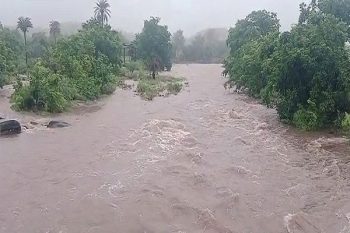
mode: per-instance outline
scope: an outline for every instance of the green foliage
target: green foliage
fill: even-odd
[[[276,13],[273,13],[264,10],[260,11],[254,11],[250,14],[244,19],[238,21],[235,27],[230,29],[228,38],[227,42],[231,50],[231,55],[237,54],[242,47],[246,44],[250,42],[260,38],[274,32],[278,32],[280,27],[279,21]]]
[[[50,31],[50,36],[54,38],[55,43],[57,42],[57,38],[61,33],[61,24],[57,21],[51,21],[49,25],[50,30],[49,33]]]
[[[278,38],[279,34],[279,21],[276,14],[264,11],[254,11],[244,19],[238,21],[235,27],[230,29],[227,43],[230,48],[230,55],[225,62],[225,69],[224,74],[229,75],[230,82],[233,87],[235,84],[238,89],[247,89],[252,96],[261,97],[261,92],[265,91],[268,81],[268,75],[270,67],[268,64],[270,58],[276,47],[275,42]],[[265,99],[269,99],[266,95]]]
[[[110,19],[111,13],[110,9],[110,5],[107,0],[99,0],[96,4],[95,11],[94,9],[95,15],[95,17],[99,22],[102,26],[103,28],[105,24],[104,25],[105,21],[107,24],[109,17]]]
[[[33,28],[33,25],[30,18],[26,17],[19,17],[18,20],[17,24],[17,28],[21,30],[23,32],[24,38],[25,57],[26,64],[28,67],[28,58],[27,41],[27,34],[30,28]]]
[[[150,79],[141,79],[138,84],[137,87],[137,91],[144,99],[148,100],[152,100],[157,96],[163,91],[165,90],[165,87],[158,81],[160,80]]]
[[[37,33],[33,33],[32,36],[31,41],[30,41],[28,46],[29,48],[29,54],[31,58],[36,59],[44,56],[44,55],[47,51],[49,47],[49,42],[47,37],[45,33],[44,32],[41,32]]]
[[[125,64],[126,69],[130,72],[130,73],[132,76],[135,71],[140,71],[144,70],[144,64],[142,62],[138,61],[131,61]]]
[[[33,68],[31,74],[31,80],[29,85],[24,85],[20,83],[15,87],[15,92],[13,95],[14,108],[18,110],[33,110],[53,112],[61,112],[65,110],[74,95],[74,90],[67,79],[57,74],[53,74],[49,69],[44,67],[39,61]]]
[[[231,34],[228,42],[231,47],[231,54],[225,62],[226,72],[231,82],[239,88],[247,90],[251,95],[262,99],[267,105],[276,107],[281,119],[294,124],[298,127],[307,130],[311,130],[335,124],[339,114],[343,114],[350,111],[350,62],[348,53],[344,46],[347,39],[347,26],[332,15],[310,10],[306,17],[303,10],[300,15],[308,19],[304,22],[299,24],[290,31],[280,34],[272,27],[270,33],[256,37],[239,37],[235,31],[241,32],[245,35],[251,31],[250,24],[242,22],[239,29],[231,29]],[[316,7],[312,5],[310,9]]]
[[[350,25],[350,1],[346,0],[318,0],[318,6],[321,11],[327,14],[331,14],[340,19],[347,24]]]
[[[17,71],[18,65],[19,67],[21,63],[25,63],[22,57],[23,51],[23,45],[21,35],[16,31],[5,28],[1,29],[0,30],[0,63],[2,67],[2,73],[4,76],[13,74]]]
[[[149,66],[150,70],[152,65],[156,60],[159,64],[159,70],[162,71],[165,67],[170,71],[172,63],[171,58],[172,51],[171,36],[167,26],[159,25],[160,19],[152,17],[148,20],[145,20],[143,29],[141,33],[137,35],[134,44],[136,45],[139,58],[140,58]]]
[[[182,30],[177,30],[172,37],[172,47],[173,51],[172,52],[172,56],[175,60],[176,61],[181,61],[184,59],[185,43],[185,38]]]
[[[141,96],[143,98],[147,100],[152,100],[156,97],[163,93],[164,95],[177,94],[182,90],[183,85],[183,81],[184,80],[171,77],[164,76],[160,76],[156,79],[144,78],[140,80],[139,81],[137,87],[137,91]]]
[[[320,117],[322,117],[319,113],[317,109],[315,104],[309,101],[310,107],[309,105],[307,110],[302,106],[294,113],[293,118],[293,123],[299,128],[307,131],[314,130],[320,127],[322,124]]]
[[[348,38],[350,38],[350,1],[346,0],[312,0],[310,4],[308,5],[305,3],[300,4],[300,9],[301,13],[299,19],[299,24],[307,23],[311,16],[316,13],[319,12],[332,15],[340,20],[346,24],[347,24],[348,28]]]
[[[88,100],[92,100],[97,98],[103,94],[110,94],[115,92],[117,79],[114,74],[118,73],[121,62],[121,44],[119,34],[111,29],[110,26],[101,27],[92,20],[83,25],[83,29],[76,34],[61,40],[52,48],[49,47],[31,70],[30,75],[31,80],[29,85],[17,85],[16,90],[13,96],[14,107],[19,110],[34,110],[54,112],[59,112],[63,111],[69,106],[71,101],[77,99]]]
[[[171,82],[166,85],[166,90],[167,90],[169,94],[173,94],[176,95],[182,90],[183,86],[182,82]]]
[[[346,113],[345,114],[345,115],[342,121],[341,127],[342,125],[342,129],[350,133],[350,114]]]

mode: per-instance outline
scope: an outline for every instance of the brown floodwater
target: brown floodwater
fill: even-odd
[[[232,233],[315,233],[350,233],[350,149],[345,139],[326,132],[310,134],[299,132],[279,122],[276,112],[243,95],[228,91],[223,88],[222,68],[218,65],[175,65],[173,74],[187,78],[189,85],[179,95],[156,99],[151,102],[143,101],[130,90],[119,90],[112,96],[95,103],[77,107],[69,113],[55,116],[37,116],[33,114],[21,114],[10,111],[7,97],[10,90],[0,90],[0,113],[8,117],[15,118],[28,128],[19,136],[0,138],[0,232],[9,233],[23,232],[36,233],[120,233]],[[44,122],[52,118],[64,120],[72,124],[71,128],[53,129],[31,125],[29,121]]]

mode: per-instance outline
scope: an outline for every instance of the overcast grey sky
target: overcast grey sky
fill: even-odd
[[[178,29],[183,29],[186,35],[191,35],[200,30],[211,27],[228,27],[233,26],[237,19],[243,18],[249,13],[254,10],[265,9],[278,13],[283,29],[289,29],[290,25],[297,22],[298,14],[298,5],[303,0],[206,0],[109,0],[112,12],[111,25],[115,28],[130,32],[137,32],[143,27],[143,20],[151,16],[156,16],[161,17],[164,24],[167,24],[172,32]],[[95,0],[0,0],[0,21],[6,25],[15,25],[19,16],[27,16],[31,18],[34,26],[41,27],[47,27],[48,22],[52,20],[58,20],[62,22],[81,22],[92,16]]]

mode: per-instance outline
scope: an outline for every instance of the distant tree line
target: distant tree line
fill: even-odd
[[[174,62],[179,63],[222,63],[227,55],[229,50],[226,43],[226,40],[228,32],[227,29],[215,28],[213,29],[208,29],[198,33],[192,38],[188,39],[185,39],[183,31],[179,30],[173,34],[172,38],[173,48],[173,58]]]
[[[227,42],[230,49],[230,53],[225,62],[225,73],[229,79],[227,86],[242,90],[261,100],[270,107],[276,107],[280,118],[284,121],[306,130],[311,130],[326,127],[341,127],[349,131],[350,127],[350,64],[348,44],[350,32],[350,1],[338,0],[313,0],[309,5],[304,3],[300,5],[300,15],[298,24],[289,31],[281,33],[279,21],[276,14],[265,11],[254,11],[244,19],[238,21],[234,27],[230,29]]]

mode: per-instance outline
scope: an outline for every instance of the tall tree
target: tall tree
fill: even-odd
[[[60,35],[61,31],[61,26],[59,22],[57,21],[51,21],[49,26],[50,28],[50,35],[54,38],[55,42],[56,44],[57,42],[57,36]]]
[[[26,17],[19,17],[18,20],[17,24],[17,28],[21,30],[23,32],[24,36],[25,54],[26,61],[26,65],[28,65],[28,60],[27,43],[27,33],[31,27],[32,29],[33,27],[33,25],[30,18]]]
[[[101,23],[101,24],[103,28],[105,22],[107,23],[109,18],[111,17],[110,5],[107,0],[100,0],[96,3],[95,12],[95,16],[97,20]]]
[[[145,61],[148,65],[150,69],[156,67],[160,70],[164,70],[164,68],[170,71],[172,66],[171,57],[172,49],[171,38],[171,34],[168,30],[168,27],[165,25],[159,25],[160,18],[152,17],[148,20],[145,20],[143,29],[141,33],[136,36],[135,46],[136,45],[139,57]]]

